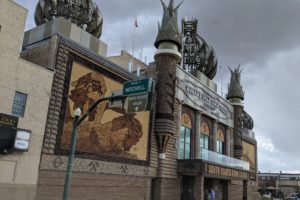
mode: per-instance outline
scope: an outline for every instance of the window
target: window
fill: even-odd
[[[224,147],[225,147],[224,143],[225,139],[224,136],[224,132],[220,129],[217,130],[217,135],[216,148],[216,152],[220,154],[224,154]]]
[[[20,92],[16,92],[15,95],[13,104],[12,113],[14,115],[19,117],[23,117],[24,116],[25,108],[26,104],[27,96],[26,94]]]
[[[202,134],[201,132],[200,141],[200,147],[203,149],[207,149],[208,150],[209,136],[205,134]]]
[[[192,123],[191,119],[188,114],[184,113],[183,113],[181,117],[181,121],[180,138],[180,159],[190,159],[191,149],[191,137],[192,127]]]
[[[209,139],[210,131],[208,123],[204,122],[202,122],[201,124],[201,128],[200,143],[200,147],[203,149],[207,149],[208,151],[209,147]]]
[[[216,144],[217,146],[216,145],[217,148],[216,149],[217,153],[223,154],[224,152],[224,142],[220,141],[222,140],[217,140]]]
[[[191,129],[187,128],[183,126],[181,126],[180,143],[180,159],[189,159],[190,157],[190,150],[191,134]]]

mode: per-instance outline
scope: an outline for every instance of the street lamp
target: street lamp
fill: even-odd
[[[279,177],[279,187],[280,197],[282,197],[281,184],[281,174],[282,172],[280,170]]]
[[[63,200],[67,200],[70,186],[71,177],[73,164],[74,156],[76,148],[77,138],[77,134],[78,128],[80,124],[78,122],[81,114],[81,110],[82,109],[78,108],[74,111],[75,117],[73,123],[72,135],[70,147],[70,156],[69,154],[67,169],[66,174],[64,187]]]
[[[63,196],[63,200],[68,200],[68,196],[70,187],[70,183],[71,179],[72,171],[74,156],[76,150],[77,136],[78,129],[80,125],[85,119],[89,114],[91,114],[98,104],[104,101],[108,100],[112,101],[117,100],[122,100],[127,97],[126,96],[120,95],[119,96],[115,96],[105,97],[99,99],[92,104],[89,108],[86,113],[81,116],[81,112],[80,108],[77,108],[74,113],[75,117],[74,118],[73,125],[71,142],[70,147],[70,153],[69,155],[67,168],[65,180]]]
[[[299,195],[299,177],[297,177],[297,192]]]

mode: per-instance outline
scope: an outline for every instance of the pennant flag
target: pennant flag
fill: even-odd
[[[135,17],[134,25],[137,29],[138,26],[137,17]]]

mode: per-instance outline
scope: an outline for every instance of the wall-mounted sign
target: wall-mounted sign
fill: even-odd
[[[31,134],[31,132],[26,130],[18,130],[16,136],[14,146],[15,149],[23,151],[27,151],[29,148],[29,142]]]
[[[13,116],[1,113],[0,114],[0,126],[12,127],[16,128],[18,124],[18,117]]]
[[[231,127],[235,126],[234,125],[233,117],[234,113],[234,110],[232,105],[220,96],[205,86],[199,81],[180,68],[177,68],[177,76],[178,78],[176,96],[179,99],[184,102],[184,104],[188,105],[196,109],[201,111],[205,114]]]
[[[202,174],[205,176],[228,179],[234,179],[247,180],[251,177],[250,176],[248,171],[241,170],[237,168],[232,168],[224,166],[213,164],[209,162],[207,162],[203,160],[178,160],[177,167],[177,172],[180,174],[188,174],[195,175]]]
[[[203,169],[203,173],[210,174],[208,175],[222,176],[235,178],[244,179],[249,179],[249,173],[245,171],[238,170],[215,165],[208,163],[203,163],[204,165]]]
[[[0,113],[0,150],[1,154],[2,152],[6,153],[11,152],[12,148],[13,149],[16,133],[18,122],[18,118],[14,116],[9,115]]]

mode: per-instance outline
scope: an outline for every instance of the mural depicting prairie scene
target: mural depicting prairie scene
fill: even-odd
[[[116,156],[126,158],[141,160],[147,160],[149,117],[149,112],[141,112],[134,114],[126,114],[120,109],[115,109],[111,110],[108,108],[109,102],[106,101],[99,104],[96,109],[81,125],[78,131],[77,152],[103,155]],[[96,100],[102,97],[111,95],[112,90],[122,90],[122,84],[108,77],[81,65],[77,63],[73,63],[69,89],[66,113],[63,132],[61,140],[61,148],[66,150],[69,149],[74,111],[79,106],[84,114],[90,105]]]
[[[249,162],[250,166],[250,170],[252,171],[256,171],[256,161],[255,150],[255,146],[247,142],[243,141],[242,140],[243,153],[242,160]]]

